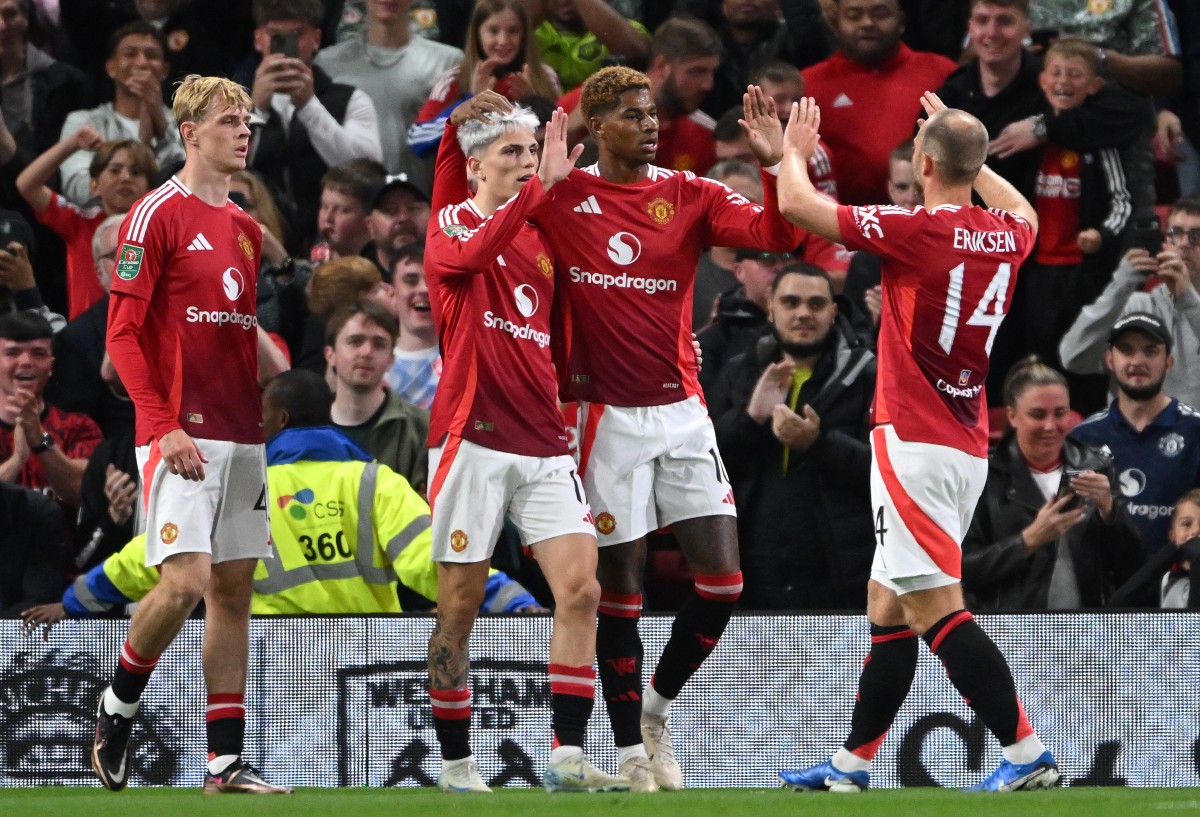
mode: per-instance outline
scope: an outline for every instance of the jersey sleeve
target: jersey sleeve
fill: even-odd
[[[437,259],[435,268],[443,274],[469,275],[483,272],[508,247],[534,211],[547,200],[541,180],[536,176],[523,186],[519,193],[474,229],[453,222],[450,215],[454,208],[445,208],[439,213],[437,225],[431,223],[427,243],[431,256]]]
[[[693,179],[692,183],[700,185],[708,216],[710,242],[711,246],[746,247],[788,253],[799,245],[802,235],[778,210],[777,176],[764,170],[761,174],[764,187],[764,205],[760,206],[751,202],[719,182],[699,178]]]
[[[158,390],[149,374],[150,365],[140,340],[154,289],[164,270],[167,223],[165,217],[153,218],[139,205],[126,218],[121,227],[116,266],[112,281],[106,347],[115,368],[137,411],[145,417],[156,440],[182,426],[167,397]]]
[[[466,178],[466,159],[457,140],[457,127],[449,123],[447,114],[436,159],[432,199],[432,213],[440,212],[444,207],[464,201],[471,195]]]

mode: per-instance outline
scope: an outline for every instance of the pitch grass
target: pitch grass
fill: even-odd
[[[0,789],[0,815],[7,817],[139,817],[145,815],[168,817],[393,817],[451,814],[455,817],[739,817],[787,817],[794,814],[821,817],[986,817],[1140,817],[1200,814],[1200,789],[1074,788],[1011,794],[972,794],[935,788],[876,791],[855,795],[799,794],[781,789],[709,789],[647,795],[614,794],[570,795],[523,789],[502,790],[493,795],[448,795],[425,789],[304,789],[291,796],[204,796],[199,789],[131,789],[118,794],[87,788],[40,788],[32,789]]]

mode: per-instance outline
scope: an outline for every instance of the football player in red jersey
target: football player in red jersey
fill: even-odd
[[[258,558],[274,558],[269,536],[259,376],[255,286],[261,255],[261,230],[252,218],[227,199],[231,174],[246,167],[252,103],[244,88],[228,79],[189,75],[176,91],[172,108],[187,152],[184,166],[177,175],[138,201],[123,222],[111,294],[107,349],[136,409],[136,441],[147,521],[147,563],[161,565],[161,581],[137,607],[111,686],[101,694],[91,765],[107,788],[120,791],[130,778],[128,741],[139,700],[159,659],[201,598],[206,603],[203,667],[208,694],[206,712],[209,756],[204,785],[207,792],[285,793],[291,790],[267,784],[242,756],[252,577]]]
[[[532,213],[549,206],[552,192],[571,170],[582,148],[567,151],[565,113],[556,110],[547,129],[542,158],[534,134],[539,123],[533,113],[487,90],[456,108],[440,142],[434,196],[440,206],[428,229],[426,263],[430,302],[445,365],[430,417],[430,500],[433,516],[433,560],[438,563],[439,600],[436,625],[429,644],[430,703],[443,760],[437,787],[449,792],[488,792],[470,749],[469,637],[485,590],[492,553],[506,515],[514,523],[541,566],[556,600],[549,666],[553,744],[543,781],[549,791],[627,791],[630,782],[597,770],[583,754],[583,740],[594,699],[595,617],[600,590],[596,578],[596,543],[591,512],[581,489],[556,400],[556,382],[550,348],[553,263],[542,232],[527,222]],[[463,164],[477,185],[476,196],[469,198]]]
[[[660,127],[647,76],[626,67],[599,70],[584,84],[579,107],[600,154],[596,165],[572,172],[553,192],[556,205],[533,215],[554,252],[563,325],[555,344],[562,397],[578,401],[579,470],[595,516],[600,549],[598,574],[601,588],[597,634],[598,669],[618,751],[620,770],[636,790],[681,789],[682,777],[667,723],[670,704],[720,640],[742,588],[734,500],[703,399],[691,337],[692,293],[698,257],[709,246],[742,247],[790,253],[802,236],[780,215],[775,202],[775,167],[782,157],[782,129],[772,103],[755,87],[745,95],[743,125],[760,166],[769,205],[757,206],[718,182],[654,166]],[[645,690],[642,681],[643,648],[638,631],[647,532],[670,525],[694,573],[694,589],[677,616],[669,641]]]
[[[965,608],[961,585],[961,544],[987,477],[987,410],[983,389],[992,343],[1011,300],[1016,271],[1035,245],[1036,211],[1017,190],[984,165],[988,144],[986,128],[971,114],[945,107],[932,92],[921,98],[928,116],[916,137],[912,165],[925,206],[839,206],[816,194],[805,165],[817,143],[821,112],[810,97],[799,102],[789,122],[779,192],[781,209],[789,219],[830,239],[880,255],[883,298],[872,436],[872,500],[876,521],[876,553],[867,595],[872,647],[863,669],[848,739],[829,761],[804,769],[781,771],[780,778],[795,790],[860,791],[868,787],[871,764],[916,674],[918,636],[942,662],[952,683],[1002,745],[1003,761],[976,789],[1000,791],[1049,787],[1059,782],[1058,766],[1027,720],[1005,658]],[[971,205],[972,187],[992,210]]]

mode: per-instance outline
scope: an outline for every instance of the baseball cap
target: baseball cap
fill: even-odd
[[[791,253],[777,253],[766,250],[740,248],[735,251],[735,261],[753,260],[765,263],[770,263],[774,262],[785,263],[795,260]]]
[[[383,196],[391,190],[399,188],[406,188],[423,201],[431,204],[431,198],[428,192],[414,181],[410,179],[407,173],[402,172],[397,174],[384,176],[375,184],[370,200],[372,209],[376,209]]]
[[[1120,317],[1114,324],[1108,336],[1109,345],[1114,343],[1119,335],[1127,331],[1139,331],[1154,340],[1164,345],[1169,352],[1172,344],[1172,339],[1170,333],[1163,320],[1156,315],[1146,312],[1132,312]]]

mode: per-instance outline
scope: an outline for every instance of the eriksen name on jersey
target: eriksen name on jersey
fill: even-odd
[[[964,249],[974,252],[997,253],[1016,253],[1016,243],[1014,234],[1010,231],[975,231],[955,226],[953,245],[954,249]]]

